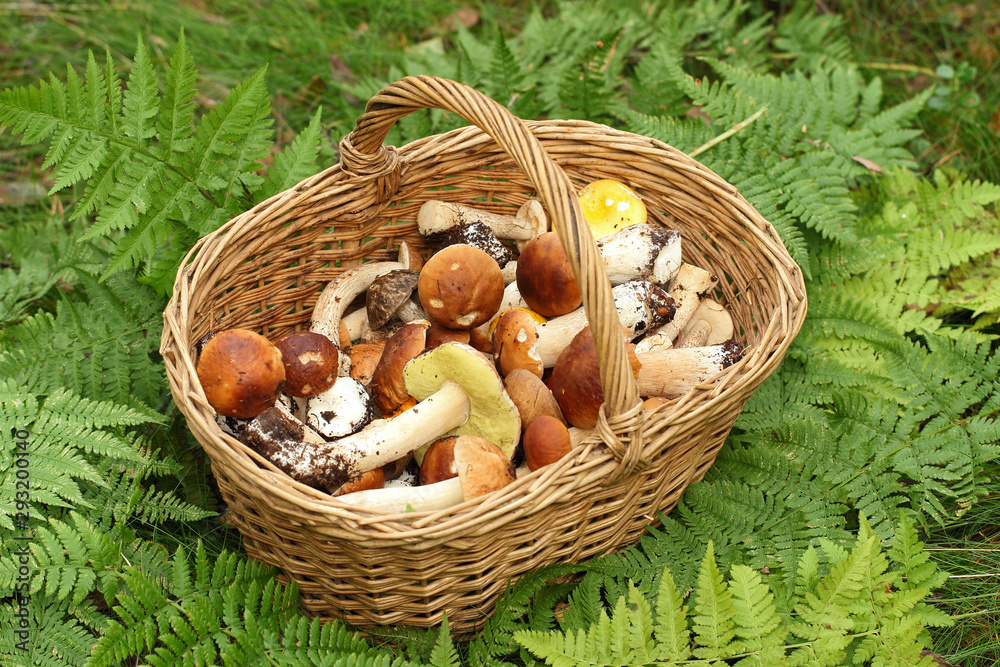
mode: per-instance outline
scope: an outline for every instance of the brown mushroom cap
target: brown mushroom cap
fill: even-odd
[[[588,326],[574,336],[573,340],[560,354],[549,378],[548,385],[560,407],[568,423],[579,428],[590,429],[597,424],[599,409],[604,400],[603,390],[600,377],[599,362],[592,333]],[[634,352],[634,345],[626,340],[626,347],[634,378],[638,376],[640,364]]]
[[[382,354],[373,372],[368,387],[376,406],[384,413],[388,414],[396,411],[410,396],[404,385],[403,374],[405,364],[426,348],[426,330],[431,324],[424,319],[407,323],[387,340]]]
[[[526,463],[531,471],[536,470],[559,460],[569,453],[572,448],[569,431],[563,422],[553,417],[545,415],[540,415],[533,420],[525,430],[522,440],[522,446]]]
[[[196,370],[208,402],[219,415],[247,419],[253,418],[274,404],[285,385],[285,369],[280,351],[264,337],[252,331],[240,329],[230,329],[219,333],[206,343],[200,354]]]
[[[521,418],[523,426],[529,424],[540,415],[547,415],[565,422],[563,414],[553,394],[541,379],[530,371],[523,369],[515,369],[506,376],[504,381],[505,387],[509,397],[515,405]]]
[[[455,464],[465,500],[479,497],[500,489],[516,480],[515,470],[509,458],[500,447],[483,437],[472,435],[462,435],[457,438],[454,447]]]
[[[504,312],[497,320],[492,339],[494,357],[498,364],[501,373],[505,378],[513,369],[520,368],[528,370],[541,378],[545,369],[537,348],[538,336],[535,320],[527,310],[515,308]]]
[[[464,329],[462,330],[450,329],[435,322],[427,329],[426,338],[426,348],[432,348],[447,342],[458,342],[468,344],[470,339],[470,330]]]
[[[284,392],[290,396],[303,397],[310,397],[326,391],[332,386],[337,378],[339,366],[339,351],[336,345],[325,335],[313,332],[304,331],[291,334],[277,341],[275,345],[281,353],[286,377]]]
[[[521,296],[531,309],[545,317],[554,317],[571,312],[581,305],[582,299],[578,284],[570,266],[568,259],[556,232],[546,232],[528,243],[518,258],[516,274],[517,287]]]
[[[420,463],[419,479],[421,484],[431,484],[455,477],[459,474],[455,462],[454,447],[458,438],[454,435],[439,439],[431,444],[424,454],[423,459]]]
[[[486,252],[466,244],[456,244],[444,248],[432,256],[421,270],[417,288],[421,304],[431,319],[450,329],[471,329],[489,320],[500,306],[504,288],[503,277],[499,266]]]
[[[366,293],[366,309],[369,329],[380,329],[387,323],[410,296],[416,287],[419,276],[419,271],[411,269],[397,269],[379,276],[373,280]]]
[[[338,497],[344,495],[361,491],[380,488],[384,487],[386,479],[383,468],[379,467],[372,470],[367,471],[343,484],[333,492],[333,496]]]
[[[367,386],[381,357],[386,344],[386,339],[364,343],[353,344],[343,350],[351,361],[349,376]]]

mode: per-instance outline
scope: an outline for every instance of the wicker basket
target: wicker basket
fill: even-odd
[[[339,617],[354,625],[437,625],[446,611],[453,631],[466,634],[480,627],[508,582],[536,567],[557,562],[574,562],[633,544],[660,511],[670,512],[686,485],[703,478],[749,396],[777,366],[804,319],[806,304],[802,275],[772,228],[727,182],[675,149],[648,138],[581,121],[519,121],[493,101],[461,84],[427,76],[401,79],[372,98],[353,132],[340,143],[342,162],[238,216],[197,244],[182,264],[167,311],[161,348],[173,396],[209,457],[222,495],[252,557],[275,566],[299,585],[303,605],[311,614]],[[532,195],[543,202],[575,268],[602,363],[605,410],[595,434],[558,463],[521,478],[505,490],[443,512],[392,515],[364,512],[296,482],[219,428],[194,372],[193,343],[210,330],[244,326],[274,338],[308,327],[312,307],[324,286],[346,269],[367,260],[391,260],[403,239],[429,252],[415,225],[417,209],[428,199],[446,199],[511,214]],[[720,278],[719,297],[730,309],[747,353],[739,363],[655,413],[644,414],[627,362],[608,281],[576,202],[574,188],[604,176],[630,184],[645,200],[651,221],[681,231],[685,260],[714,272]],[[397,150],[382,143],[396,120],[420,108],[440,108],[466,118],[472,126],[419,140]]]

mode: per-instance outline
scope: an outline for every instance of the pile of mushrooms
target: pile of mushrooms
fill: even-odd
[[[219,425],[300,483],[325,490],[356,507],[392,513],[440,510],[502,488],[522,475],[561,459],[595,427],[603,398],[597,358],[578,287],[561,245],[538,201],[528,200],[512,218],[465,205],[433,201],[422,206],[417,219],[419,231],[439,244],[427,260],[403,242],[396,261],[369,262],[348,270],[326,286],[315,305],[309,329],[272,342],[256,333],[238,329],[224,330],[199,340],[197,370],[206,398],[217,414]],[[634,375],[649,410],[710,380],[743,356],[730,314],[711,296],[719,280],[709,272],[681,260],[681,234],[647,223],[641,198],[621,183],[602,179],[580,190],[581,203],[607,271]]]

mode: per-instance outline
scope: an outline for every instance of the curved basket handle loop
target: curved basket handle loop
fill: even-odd
[[[538,197],[549,213],[581,289],[585,311],[593,333],[598,356],[608,422],[614,424],[617,415],[632,414],[639,401],[639,393],[628,362],[621,328],[609,281],[589,228],[583,217],[576,193],[569,179],[522,122],[504,107],[488,97],[458,82],[434,77],[420,76],[406,78],[389,85],[371,99],[351,134],[343,140],[350,148],[349,160],[357,160],[357,153],[369,156],[374,160],[384,159],[387,166],[391,155],[383,143],[392,125],[405,115],[422,108],[437,108],[454,113],[484,131],[511,157],[535,186]],[[639,426],[641,420],[627,419],[626,423],[628,441],[625,445],[613,444],[610,449],[620,461],[619,474],[631,472],[638,464],[642,445]],[[601,428],[602,437],[607,438],[611,430]]]

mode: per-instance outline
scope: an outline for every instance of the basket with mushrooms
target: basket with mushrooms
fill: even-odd
[[[583,121],[520,121],[492,100],[454,81],[410,76],[381,90],[341,144],[339,163],[236,217],[200,241],[182,262],[165,315],[161,350],[174,399],[208,456],[226,509],[250,556],[276,567],[297,584],[305,610],[361,626],[401,624],[436,627],[446,613],[452,633],[466,634],[479,628],[510,581],[548,563],[575,562],[631,545],[704,474],[750,395],[775,370],[805,317],[803,277],[772,228],[733,187],[689,157],[655,140]],[[383,145],[391,125],[410,111],[431,107],[464,117],[471,125],[396,148]]]
[[[439,510],[496,490],[569,454],[596,426],[604,399],[597,354],[576,276],[540,202],[531,198],[511,218],[468,205],[431,200],[421,205],[416,222],[421,235],[436,240],[426,261],[404,242],[395,261],[371,262],[344,273],[323,290],[313,311],[310,330],[289,334],[272,344],[263,336],[238,328],[210,336],[198,360],[197,373],[222,427],[298,481],[339,496],[350,505],[392,512]],[[711,379],[743,357],[731,315],[712,295],[719,278],[682,260],[681,233],[649,224],[642,198],[626,185],[610,178],[586,184],[579,192],[579,202],[610,284],[633,375],[650,410]]]

